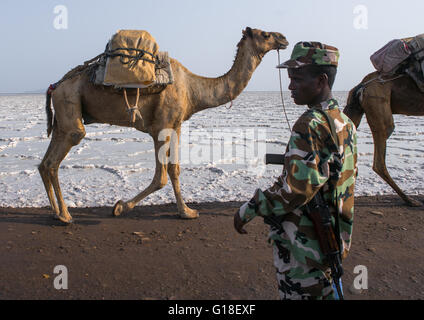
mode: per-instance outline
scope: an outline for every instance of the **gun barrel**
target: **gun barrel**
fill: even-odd
[[[284,165],[284,158],[285,158],[284,154],[266,154],[265,157],[265,164],[282,165]]]

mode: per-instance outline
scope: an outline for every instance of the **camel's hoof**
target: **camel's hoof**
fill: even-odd
[[[67,225],[72,224],[73,222],[73,220],[71,216],[67,217],[64,217],[59,215],[55,215],[54,218],[55,219],[60,221]]]
[[[116,217],[121,215],[124,211],[124,207],[125,203],[121,200],[119,201],[115,204],[115,205],[113,209],[113,216],[115,216]]]
[[[423,206],[423,203],[419,201],[412,199],[408,199],[408,201],[406,201],[408,206],[415,207],[419,207]]]
[[[180,217],[183,219],[196,219],[200,216],[199,215],[198,211],[193,209],[188,208],[187,207],[183,213],[180,213]]]

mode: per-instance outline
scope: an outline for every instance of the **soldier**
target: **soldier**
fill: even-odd
[[[280,299],[334,299],[335,295],[329,268],[319,246],[313,225],[307,214],[307,205],[320,189],[333,217],[338,214],[342,258],[346,257],[351,245],[351,240],[354,206],[354,188],[357,171],[356,129],[352,121],[339,109],[337,101],[333,98],[331,90],[336,76],[339,54],[337,48],[316,42],[300,42],[295,45],[290,60],[276,67],[287,68],[290,81],[289,89],[296,105],[307,105],[309,109],[301,115],[294,125],[286,150],[283,170],[282,174],[272,186],[264,191],[257,189],[252,199],[240,207],[234,217],[234,227],[241,234],[247,233],[243,226],[257,216],[272,217],[283,227],[279,229],[271,225],[269,240],[273,245],[274,264],[276,268]],[[339,143],[332,137],[329,123],[317,108],[324,110],[334,122]]]

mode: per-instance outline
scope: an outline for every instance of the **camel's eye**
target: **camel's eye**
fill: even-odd
[[[266,39],[270,38],[270,34],[266,33],[267,32],[262,32],[262,36]]]

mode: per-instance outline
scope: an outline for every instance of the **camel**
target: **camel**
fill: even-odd
[[[52,209],[56,218],[66,224],[72,223],[72,218],[63,199],[58,177],[58,167],[72,147],[78,145],[85,135],[83,120],[89,119],[89,123],[105,123],[121,126],[134,126],[137,130],[147,133],[153,138],[156,163],[155,174],[149,186],[130,200],[118,200],[113,209],[113,215],[117,216],[130,211],[143,199],[152,193],[164,187],[167,183],[167,174],[171,180],[176,200],[179,217],[186,219],[194,219],[199,217],[198,211],[190,208],[186,205],[181,194],[179,176],[180,172],[179,161],[169,162],[162,158],[159,151],[165,143],[169,143],[171,149],[178,150],[182,122],[187,120],[194,114],[203,110],[220,106],[234,100],[245,88],[266,53],[272,50],[286,49],[289,43],[282,34],[275,32],[266,32],[248,27],[242,32],[243,36],[237,46],[238,48],[233,65],[227,73],[217,78],[207,78],[193,74],[175,59],[170,59],[175,82],[156,94],[142,95],[138,104],[142,119],[137,118],[133,125],[131,125],[122,93],[112,88],[93,84],[90,80],[89,72],[84,72],[84,66],[77,67],[74,75],[65,75],[53,91],[48,91],[46,104],[48,135],[52,132],[52,137],[46,153],[38,168]],[[161,141],[159,134],[164,129],[170,129],[177,133],[178,138]],[[54,117],[50,106],[53,101]],[[169,151],[164,155],[169,159]],[[55,202],[54,192],[58,203]]]
[[[393,118],[393,114],[400,114],[414,116],[419,116],[424,115],[424,95],[413,80],[405,74],[383,79],[377,71],[369,74],[354,88],[350,91],[344,113],[353,121],[357,128],[359,127],[363,114],[365,114],[373,136],[374,144],[374,151],[373,170],[394,189],[401,198],[410,206],[422,206],[422,203],[407,196],[397,185],[391,177],[386,167],[386,142],[393,132],[395,127]]]

